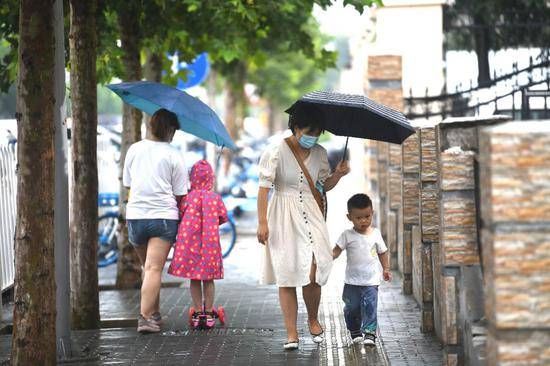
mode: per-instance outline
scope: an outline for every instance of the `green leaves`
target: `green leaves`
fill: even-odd
[[[377,5],[378,7],[382,7],[383,5],[383,1],[381,0],[344,0],[344,6],[349,5],[353,6],[360,14],[362,14],[365,8],[370,6]]]
[[[0,3],[0,92],[7,92],[10,86],[15,82],[17,75],[18,48],[19,38],[18,34],[19,28],[19,2],[15,0],[2,0]]]
[[[336,58],[335,53],[323,50],[323,45],[312,34],[311,14],[314,3],[324,8],[332,5],[335,0],[226,0],[222,1],[202,0],[132,0],[132,6],[139,6],[139,37],[141,46],[159,54],[178,52],[181,60],[191,61],[200,52],[207,51],[213,62],[230,63],[238,59],[253,67],[260,67],[277,52],[289,55],[293,52],[300,53],[305,57],[310,58],[317,67],[325,69],[334,65]],[[121,59],[123,54],[119,46],[120,37],[116,16],[127,16],[130,3],[126,0],[98,0],[97,23],[98,34],[97,65],[98,82],[107,83],[114,77],[122,77],[124,73]],[[0,5],[0,89],[4,91],[15,81],[17,73],[17,58],[19,5],[17,0],[1,0]],[[344,0],[344,4],[352,6],[360,12],[372,5],[382,6],[381,0]],[[168,62],[163,69],[171,74]]]

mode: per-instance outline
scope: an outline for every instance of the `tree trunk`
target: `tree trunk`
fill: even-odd
[[[162,76],[162,54],[152,52],[147,48],[147,52],[146,63],[144,69],[144,76],[146,80],[154,82],[161,82]]]
[[[238,93],[229,81],[226,84],[226,92],[225,115],[225,119],[226,127],[232,139],[235,140],[239,132],[237,119]]]
[[[246,109],[247,106],[244,88],[246,80],[246,65],[242,62],[238,62],[229,69],[229,75],[226,75],[227,80],[226,85],[227,96],[226,105],[226,126],[233,140],[238,140],[243,128]]]
[[[235,89],[230,82],[226,82],[226,86],[225,117],[225,125],[231,138],[235,141],[239,130],[237,126],[237,107],[238,103]],[[223,161],[222,172],[224,176],[228,175],[233,154],[231,150],[227,149],[223,149],[222,153]]]
[[[268,132],[269,136],[273,136],[275,132],[277,129],[276,122],[277,120],[275,115],[277,109],[272,103],[268,101],[267,103],[267,107],[268,111],[267,110],[268,116]]]
[[[118,18],[122,47],[124,54],[123,59],[125,70],[125,81],[134,81],[141,80],[140,47],[140,29],[139,22],[140,6],[138,2],[127,2],[124,14],[119,14]],[[138,256],[128,241],[128,234],[126,225],[120,225],[118,238],[119,252],[119,258],[117,264],[116,288],[139,288],[141,284],[141,265]],[[122,174],[126,153],[130,145],[141,139],[142,112],[123,103],[123,127],[120,160],[120,197],[119,211],[122,219],[126,214],[126,206],[128,198],[128,193],[122,182]]]
[[[206,82],[206,89],[208,100],[208,105],[214,110],[216,110],[216,101],[217,89],[216,84],[218,75],[216,69],[211,68],[208,76]],[[207,159],[213,168],[215,176],[217,176],[219,168],[217,158],[217,147],[213,144],[206,144],[206,151]],[[218,180],[216,179],[214,184],[216,192],[219,188],[218,184]]]
[[[54,157],[54,109],[55,105],[54,90],[55,39],[54,30],[54,1],[21,0],[19,20],[19,65],[17,103],[18,137],[18,172],[17,219],[15,239],[15,285],[12,348],[12,365],[56,365],[56,293],[54,261],[54,188],[55,180]]]
[[[145,53],[147,54],[144,69],[144,76],[147,81],[158,82],[160,83],[162,78],[162,54],[151,52],[148,48]],[[143,114],[144,118],[143,118],[146,128],[146,137],[149,137],[150,130],[149,128],[149,124],[151,117],[147,114]]]
[[[476,26],[474,32],[474,40],[475,50],[477,58],[478,68],[478,85],[483,87],[491,84],[491,80],[489,61],[488,55],[490,48],[490,44],[489,35],[487,28],[482,19],[474,17],[474,25]]]
[[[242,62],[238,62],[231,65],[227,70],[225,89],[226,89],[226,100],[225,111],[226,127],[231,137],[234,141],[238,140],[243,129],[246,106],[246,98],[244,88],[246,77],[246,65]],[[228,174],[233,153],[229,149],[224,152],[224,175]]]
[[[100,326],[97,261],[98,217],[97,126],[96,40],[96,0],[87,1],[71,0],[70,5],[70,41],[72,126],[72,200],[70,225],[71,259],[71,299],[72,325],[73,329],[96,329]]]

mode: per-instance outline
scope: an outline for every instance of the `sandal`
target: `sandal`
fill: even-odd
[[[313,342],[318,344],[323,342],[324,340],[324,331],[321,326],[319,322],[319,326],[321,327],[321,332],[316,334],[312,333],[311,331],[311,327],[308,320],[308,325],[310,333],[310,334],[312,337]]]
[[[294,350],[298,349],[299,345],[299,340],[295,340],[297,341],[291,341],[284,343],[284,350]]]

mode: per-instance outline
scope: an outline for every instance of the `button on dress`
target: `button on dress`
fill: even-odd
[[[269,202],[267,216],[269,232],[268,242],[264,250],[260,283],[265,284],[275,284],[280,287],[300,287],[310,284],[309,276],[313,258],[317,264],[316,281],[321,286],[327,282],[332,266],[332,249],[326,223],[310,189],[308,182],[292,152],[284,140],[270,147],[262,154],[259,165],[259,187],[274,188]],[[330,173],[327,152],[321,145],[315,145],[304,162],[314,182],[319,181],[324,183]]]

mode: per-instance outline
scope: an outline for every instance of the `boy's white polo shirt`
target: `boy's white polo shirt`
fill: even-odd
[[[387,251],[387,247],[384,242],[379,229],[373,227],[369,234],[363,234],[359,233],[352,228],[343,232],[337,241],[337,246],[343,250],[347,250],[347,263],[345,277],[345,283],[360,286],[375,286],[380,285],[383,271],[378,255]]]

